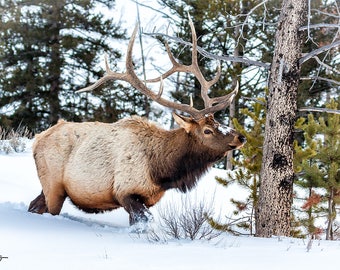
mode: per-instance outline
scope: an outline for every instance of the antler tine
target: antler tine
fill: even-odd
[[[106,82],[112,79],[112,75],[118,75],[120,74],[115,73],[110,69],[108,64],[107,55],[105,55],[104,58],[105,66],[106,70],[106,74],[92,85],[81,89],[76,91],[76,93],[87,92],[87,91],[91,91],[100,86]]]
[[[192,37],[192,58],[191,71],[195,76],[201,85],[201,96],[204,102],[205,108],[210,107],[208,93],[207,82],[199,68],[198,62],[197,47],[197,37],[195,28],[192,20],[188,12],[188,17],[190,29],[191,29]]]
[[[113,72],[110,68],[108,62],[106,54],[104,58],[104,59],[106,71],[106,74],[92,85],[81,89],[76,91],[76,93],[80,93],[84,92],[91,91],[100,86],[106,82],[110,80],[121,80],[129,82],[130,77],[128,72],[121,73]],[[133,46],[137,32],[138,28],[138,24],[136,24],[128,45],[126,60],[126,66],[127,72],[129,69],[133,69],[132,52]]]
[[[200,111],[203,114],[212,114],[216,112],[224,109],[228,107],[237,94],[239,89],[239,83],[237,80],[234,90],[225,96],[217,97],[210,99],[212,104],[211,107],[206,108]]]
[[[171,60],[172,66],[168,71],[167,71],[160,76],[156,78],[145,80],[146,83],[153,83],[161,81],[163,79],[165,79],[171,75],[176,72],[187,72],[187,66],[179,64],[176,60],[171,52],[171,51],[167,42],[164,43],[170,62]]]
[[[208,95],[208,91],[212,85],[214,85],[219,79],[221,75],[221,66],[219,60],[218,62],[217,73],[213,79],[209,81],[206,80],[203,75],[199,67],[198,61],[197,44],[197,37],[194,25],[189,14],[188,14],[190,29],[191,27],[192,37],[192,58],[191,71],[195,76],[199,82],[201,86],[201,96],[204,102],[205,108],[207,108],[211,107],[214,103],[210,98]]]

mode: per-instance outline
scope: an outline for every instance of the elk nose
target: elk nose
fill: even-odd
[[[238,138],[239,141],[243,144],[247,141],[245,136],[241,135],[239,135]]]

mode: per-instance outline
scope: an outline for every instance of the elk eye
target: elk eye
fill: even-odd
[[[213,131],[209,129],[205,129],[204,132],[204,134],[208,134],[206,135],[211,134],[213,133]]]

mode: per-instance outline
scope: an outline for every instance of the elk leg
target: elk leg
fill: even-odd
[[[144,204],[141,196],[135,194],[127,196],[123,199],[122,204],[124,208],[129,214],[130,227],[131,226],[140,222],[147,223],[149,220],[151,216],[150,212]]]
[[[66,198],[66,194],[64,190],[62,189],[53,189],[49,191],[49,192],[46,196],[46,202],[48,210],[48,214],[49,213],[53,215],[59,215],[61,211],[63,204]]]
[[[46,203],[45,196],[43,192],[43,190],[40,195],[36,196],[38,197],[32,201],[29,206],[28,211],[34,213],[40,214],[47,213],[48,211]]]

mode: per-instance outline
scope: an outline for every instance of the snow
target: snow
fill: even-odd
[[[225,125],[220,125],[219,124],[218,129],[223,135],[226,135],[232,132],[232,128],[229,127]]]
[[[308,240],[279,237],[267,239],[223,234],[217,238],[209,241],[170,240],[165,243],[155,243],[148,240],[146,234],[137,234],[132,232],[128,225],[128,214],[122,209],[100,214],[86,214],[76,209],[69,201],[65,202],[61,215],[57,216],[27,213],[28,204],[40,193],[41,188],[36,171],[30,145],[24,153],[0,154],[0,258],[8,256],[0,261],[0,270],[21,269],[31,270],[46,269],[52,270],[73,269],[139,269],[186,270],[243,269],[297,269],[304,268],[310,270],[337,266],[340,247],[340,241],[314,241],[311,249],[307,252]],[[241,199],[245,197],[245,191],[235,186],[224,188],[216,183],[214,176],[226,177],[226,171],[212,169],[201,180],[196,189],[189,194],[183,195],[175,191],[168,191],[157,207],[152,207],[151,212],[157,217],[158,210],[165,206],[174,208],[183,203],[183,198],[195,201],[204,201],[212,205],[217,216],[230,216],[233,210],[230,204],[230,198]],[[168,22],[162,20],[161,15],[150,15],[149,10],[140,6],[142,26],[145,32],[152,32],[156,23],[149,23],[157,21],[157,32],[164,32],[168,27]],[[132,27],[131,19],[136,17],[136,5],[133,1],[119,0],[115,8],[122,14],[118,19],[122,19],[124,27]],[[154,42],[148,42],[145,47],[147,52],[154,49]],[[154,5],[155,1],[145,1],[142,3]],[[156,217],[153,226],[157,228]],[[225,128],[220,132],[229,132]]]
[[[0,255],[9,258],[0,260],[0,269],[67,269],[164,269],[251,269],[297,269],[302,267],[309,269],[318,269],[337,265],[340,243],[322,240],[313,242],[311,249],[307,253],[307,240],[279,237],[275,237],[268,239],[223,234],[212,240],[170,240],[164,243],[149,242],[146,234],[137,234],[132,232],[128,225],[128,215],[121,209],[97,215],[93,214],[86,214],[78,210],[69,202],[65,202],[61,215],[53,216],[49,214],[39,215],[26,212],[28,205],[40,192],[41,188],[36,172],[30,146],[28,146],[26,152],[6,155],[0,153]],[[245,195],[244,191],[234,186],[226,188],[216,184],[215,176],[226,176],[226,172],[221,170],[213,169],[203,177],[194,191],[187,195],[182,195],[175,191],[168,191],[157,207],[151,208],[151,212],[157,217],[157,209],[167,204],[174,207],[183,202],[183,196],[195,201],[204,200],[213,202],[216,214],[229,215],[232,210],[229,203],[230,197],[241,198]],[[157,218],[152,226],[157,226]]]

